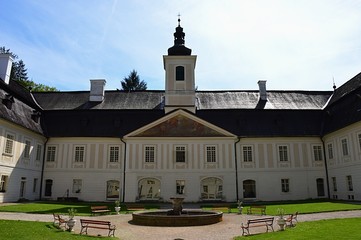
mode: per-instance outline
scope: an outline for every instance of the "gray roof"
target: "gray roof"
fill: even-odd
[[[268,101],[260,101],[258,91],[196,91],[196,100],[197,109],[203,110],[212,109],[289,109],[300,110],[305,109],[309,110],[316,109],[322,109],[333,92],[327,91],[268,91]],[[164,91],[155,91],[150,90],[146,91],[134,91],[130,92],[118,91],[105,91],[105,98],[103,102],[89,102],[89,91],[75,92],[45,92],[33,93],[40,106],[45,110],[64,110],[87,109],[129,110],[132,109],[162,109],[163,102]]]

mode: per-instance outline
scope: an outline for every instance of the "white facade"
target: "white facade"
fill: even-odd
[[[40,135],[1,119],[0,120],[0,149],[1,153],[0,160],[0,174],[1,181],[0,198],[0,202],[13,202],[22,199],[36,200],[40,198],[40,193],[41,177],[43,153],[45,138]]]

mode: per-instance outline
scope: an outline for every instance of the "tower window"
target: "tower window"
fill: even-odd
[[[177,66],[176,69],[176,81],[183,81],[185,80],[184,75],[184,67],[182,66]]]

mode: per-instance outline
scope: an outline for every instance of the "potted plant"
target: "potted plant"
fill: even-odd
[[[242,214],[243,206],[243,202],[239,200],[237,202],[238,213],[241,214]]]
[[[116,214],[119,214],[120,209],[121,209],[120,205],[120,201],[118,200],[116,200],[115,203],[115,208]]]
[[[277,223],[279,226],[281,231],[283,231],[285,229],[286,221],[284,217],[284,209],[278,209],[277,212],[278,212],[278,216]]]
[[[68,209],[68,214],[69,218],[67,222],[68,229],[70,232],[73,231],[74,225],[75,227],[76,220],[74,218],[77,211],[77,210],[73,208],[69,208],[71,209]]]

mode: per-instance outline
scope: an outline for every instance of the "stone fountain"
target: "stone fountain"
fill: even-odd
[[[214,224],[222,221],[223,213],[215,211],[191,210],[184,210],[182,205],[184,198],[172,197],[170,199],[173,206],[171,210],[142,211],[138,212],[133,212],[131,224],[150,226],[194,226]]]

